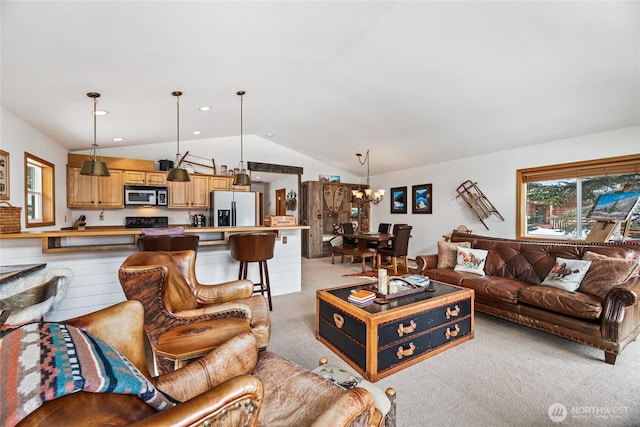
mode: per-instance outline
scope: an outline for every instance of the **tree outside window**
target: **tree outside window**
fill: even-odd
[[[586,217],[600,195],[615,192],[640,190],[640,155],[592,161],[519,170],[518,175],[519,194],[518,201],[518,237],[536,239],[585,239],[597,221]],[[628,224],[622,224],[633,233],[640,235],[640,206],[637,206]]]

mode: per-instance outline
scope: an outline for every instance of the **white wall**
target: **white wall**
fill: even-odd
[[[56,225],[51,227],[42,227],[31,229],[41,231],[59,228],[72,225],[72,220],[70,216],[70,212],[66,207],[66,172],[67,152],[65,148],[32,127],[2,107],[0,114],[1,125],[0,129],[0,147],[10,154],[10,203],[14,206],[23,208],[21,212],[21,220],[22,230],[25,231],[24,209],[25,205],[24,188],[24,153],[27,152],[55,165]]]
[[[476,234],[514,238],[516,234],[516,170],[525,168],[634,154],[640,153],[640,127],[636,126],[617,130],[550,142],[543,144],[440,163],[371,177],[372,188],[387,188],[387,195],[384,201],[372,209],[372,229],[376,229],[379,222],[407,223],[413,226],[409,249],[410,256],[437,252],[436,243],[441,237],[463,223]],[[467,180],[474,181],[504,218],[504,223],[493,215],[485,220],[489,230],[474,218],[468,207],[457,196],[456,188]],[[433,184],[433,214],[411,214],[411,185]],[[408,186],[409,200],[407,214],[390,214],[389,188]],[[428,158],[429,147],[425,146],[423,153],[416,153]]]

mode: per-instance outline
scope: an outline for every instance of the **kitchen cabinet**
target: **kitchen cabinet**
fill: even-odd
[[[67,206],[70,208],[76,207],[83,208],[94,208],[98,209],[109,208],[124,208],[123,179],[123,171],[119,170],[110,170],[110,176],[106,177],[80,175],[80,167],[67,167]]]
[[[216,190],[220,190],[227,191],[232,189],[233,177],[225,176],[211,176],[209,183],[210,184],[209,189],[211,191]]]
[[[341,183],[333,183],[314,181],[306,181],[301,184],[300,212],[301,224],[310,226],[309,230],[303,230],[302,239],[302,256],[309,258],[317,258],[331,255],[330,244],[324,242],[324,238],[334,234],[333,225],[349,222],[360,221],[357,228],[365,231],[369,230],[369,205],[365,203],[360,205],[352,201],[352,191],[357,189],[363,191],[368,185]]]
[[[209,198],[209,180],[210,176],[202,175],[190,174],[190,182],[167,182],[169,193],[169,208],[208,208]]]
[[[123,172],[124,174],[124,185],[166,185],[166,178],[168,174],[167,172],[160,172],[138,171],[130,171],[128,170]]]

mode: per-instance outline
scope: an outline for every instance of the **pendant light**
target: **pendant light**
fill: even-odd
[[[177,138],[176,136],[177,146],[176,159],[174,163],[175,166],[171,168],[169,172],[167,177],[167,181],[176,182],[189,182],[190,178],[186,169],[180,168],[182,161],[180,153],[179,141],[180,129],[179,122],[180,124],[180,108],[179,103],[182,92],[178,91],[175,91],[171,94],[176,97],[177,115]]]
[[[86,95],[93,99],[94,104],[93,109],[93,126],[94,130],[93,137],[93,142],[90,153],[91,159],[84,160],[80,171],[80,175],[101,176],[110,176],[109,170],[107,164],[102,159],[98,160],[98,146],[96,142],[96,129],[97,125],[96,120],[97,116],[96,114],[97,98],[100,97],[100,93],[94,92],[90,92]]]
[[[245,91],[238,91],[237,94],[240,98],[240,138],[241,152],[240,169],[240,173],[235,175],[234,178],[233,185],[248,186],[251,184],[250,179],[244,166],[243,155],[243,96],[245,95]]]

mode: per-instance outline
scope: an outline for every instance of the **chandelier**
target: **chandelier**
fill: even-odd
[[[360,153],[356,153],[358,160],[361,165],[367,165],[367,178],[366,182],[368,187],[363,191],[359,189],[353,189],[352,194],[358,203],[372,203],[376,205],[382,201],[385,193],[385,189],[380,189],[372,193],[370,186],[369,161],[369,150],[367,150],[363,160],[362,157],[364,156]]]

